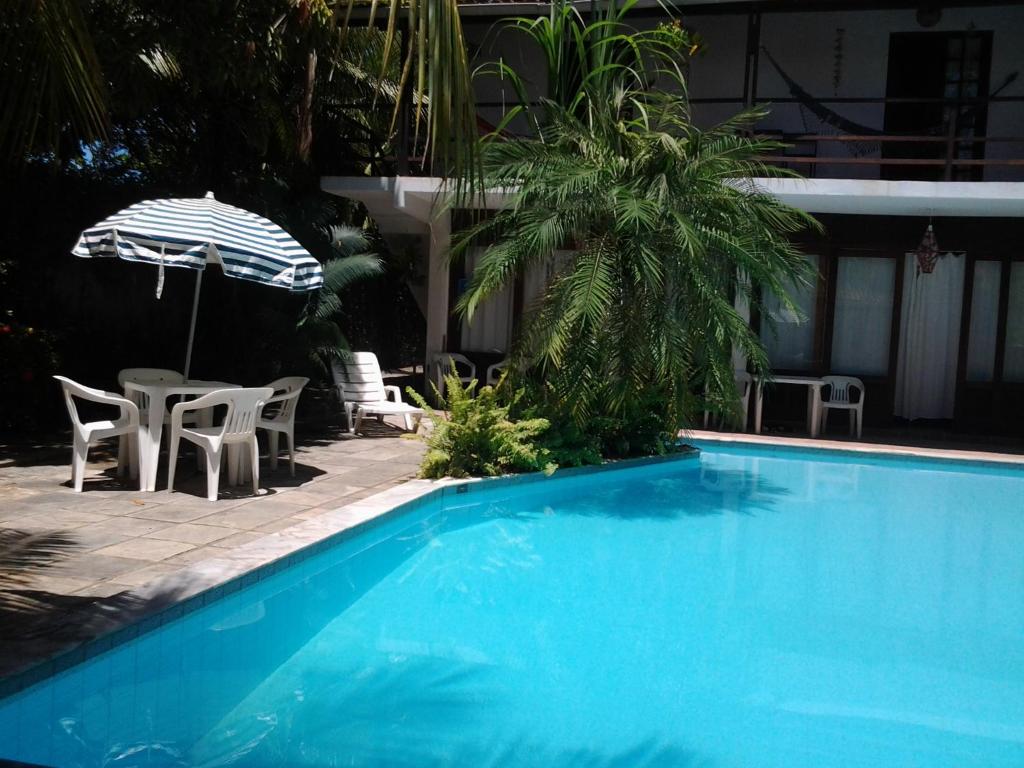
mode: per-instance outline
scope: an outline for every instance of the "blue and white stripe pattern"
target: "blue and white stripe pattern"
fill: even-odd
[[[297,291],[313,291],[324,285],[321,265],[297,242],[276,224],[253,213],[216,201],[211,192],[204,198],[163,199],[142,201],[123,210],[83,232],[71,253],[81,257],[118,257],[126,260],[203,270],[209,262],[219,263],[227,275]]]

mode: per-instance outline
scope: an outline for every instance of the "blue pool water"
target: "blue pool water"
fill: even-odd
[[[772,768],[1024,766],[1024,472],[952,465],[709,446],[700,459],[456,495],[415,509],[0,704],[0,756],[54,766],[483,766]]]

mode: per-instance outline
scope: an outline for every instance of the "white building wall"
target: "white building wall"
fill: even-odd
[[[794,80],[815,97],[879,98],[885,96],[890,34],[895,32],[980,30],[994,32],[989,86],[994,89],[1012,72],[1021,72],[1019,79],[1000,94],[1006,96],[1024,96],[1024,4],[971,8],[943,8],[940,22],[927,30],[918,24],[914,9],[828,12],[785,12],[761,14],[761,42]],[[687,15],[683,9],[683,25],[702,34],[707,49],[692,61],[689,88],[692,98],[736,98],[733,104],[695,104],[694,112],[698,125],[711,125],[734,114],[742,105],[747,27],[747,14]],[[545,79],[544,63],[524,35],[507,30],[499,32],[478,21],[467,23],[466,33],[477,55],[477,64],[502,57],[526,76],[530,99],[542,96]],[[806,122],[799,105],[775,103],[760,127],[789,133],[818,132],[821,126],[812,114]],[[991,136],[1024,136],[1024,103],[989,104],[987,134]],[[758,67],[757,95],[761,101],[791,97],[787,85],[763,54]],[[833,104],[827,105],[848,119],[881,130],[884,126],[884,104]],[[509,84],[492,77],[477,80],[478,100],[515,102],[517,96]],[[845,178],[879,178],[878,166],[819,166],[815,175]],[[985,154],[987,158],[1024,158],[1024,143],[990,143]],[[1024,169],[1001,166],[986,168],[985,180],[1018,180],[1024,177]],[[820,142],[816,152],[821,156],[852,156],[839,142]],[[502,109],[485,106],[479,110],[484,118],[495,124],[501,119]],[[836,38],[839,29],[843,30],[838,86],[834,81],[836,70]],[[659,20],[645,17],[637,25],[650,27]],[[519,132],[527,129],[521,122],[512,127]]]

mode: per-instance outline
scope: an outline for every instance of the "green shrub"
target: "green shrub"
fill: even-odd
[[[527,375],[512,417],[545,418],[552,425],[539,438],[540,445],[548,451],[559,466],[578,466],[601,463],[605,460],[670,453],[677,448],[669,395],[652,385],[616,409],[601,408],[583,418],[573,410],[571,396],[567,398],[555,375],[544,380]]]
[[[428,439],[428,449],[421,466],[421,476],[427,478],[479,476],[488,476],[541,470],[549,474],[557,468],[550,452],[538,440],[549,428],[550,422],[544,418],[510,419],[509,413],[523,393],[516,391],[505,405],[494,387],[485,386],[476,392],[476,379],[464,386],[454,368],[445,378],[447,398],[443,399],[437,394],[442,407],[449,412],[447,420],[439,416],[418,393],[409,388],[407,393],[426,413],[435,427]]]

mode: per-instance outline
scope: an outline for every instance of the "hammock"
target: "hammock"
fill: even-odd
[[[786,83],[790,93],[798,101],[805,132],[810,134],[833,135],[853,135],[876,136],[885,135],[883,131],[866,126],[844,117],[817,100],[786,73],[766,48],[762,45],[761,50],[778,74]],[[880,141],[849,141],[840,143],[857,157],[872,154],[877,154],[880,150]],[[813,128],[810,124],[816,118],[819,124]]]

